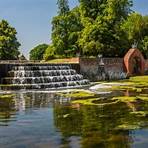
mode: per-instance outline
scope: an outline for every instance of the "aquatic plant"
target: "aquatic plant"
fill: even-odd
[[[68,93],[64,92],[57,93],[57,95],[67,98],[76,98],[74,99],[87,98],[93,97],[96,95],[92,92],[88,91],[73,91]]]

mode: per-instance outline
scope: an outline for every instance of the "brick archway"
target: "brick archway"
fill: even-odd
[[[127,52],[127,53],[124,58],[124,62],[127,73],[129,76],[134,75],[143,75],[145,70],[145,62],[144,58],[142,54],[138,49],[134,48],[133,48],[131,49]]]

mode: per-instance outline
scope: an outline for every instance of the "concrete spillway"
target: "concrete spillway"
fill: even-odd
[[[79,74],[69,65],[45,65],[37,65],[33,64],[35,65],[14,65],[10,71],[9,70],[7,76],[1,79],[1,83],[6,85],[2,85],[1,88],[4,89],[51,89],[70,88],[81,87],[89,84],[89,81],[83,78],[83,76]]]

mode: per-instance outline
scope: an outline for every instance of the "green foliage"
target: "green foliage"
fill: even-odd
[[[18,47],[19,49],[20,44],[17,40],[16,36],[17,32],[16,32],[15,28],[11,27],[7,21],[3,20],[1,21],[0,22],[0,59],[3,60],[11,60],[18,59],[19,52]]]
[[[66,15],[69,11],[69,9],[68,0],[59,0],[57,1],[58,9],[58,14],[61,15]]]
[[[148,16],[143,16],[140,14],[133,12],[135,13],[130,14],[128,18],[124,22],[122,25],[122,28],[126,35],[127,41],[128,39],[128,44],[131,45],[136,41],[138,43],[138,47],[143,53],[145,57],[148,57],[147,51],[148,51],[147,47],[147,43],[148,39],[147,41],[148,27]]]
[[[146,58],[148,59],[148,36],[145,36],[143,40],[142,41],[143,52],[144,52]]]
[[[148,24],[148,16],[142,16],[138,13],[132,12],[131,7],[133,4],[132,0],[79,0],[79,5],[71,10],[69,8],[68,4],[68,0],[58,0],[57,5],[58,3],[58,16],[54,17],[52,21],[53,28],[52,29],[52,44],[54,48],[54,54],[63,57],[67,57],[76,56],[77,53],[81,53],[82,56],[97,56],[99,53],[106,57],[123,57],[127,51],[135,41],[139,42],[138,47],[144,54],[147,58],[147,44]],[[49,58],[51,53],[49,52]],[[47,54],[48,58],[48,51]]]
[[[102,54],[105,56],[119,56],[122,54],[122,50],[119,49],[123,47],[123,40],[122,38],[124,37],[123,32],[120,27],[123,20],[127,18],[127,17],[130,12],[130,6],[132,5],[131,1],[125,0],[120,1],[118,0],[107,0],[109,1],[103,0],[98,2],[97,0],[95,1],[90,1],[88,2],[92,4],[87,5],[87,0],[80,0],[81,14],[82,18],[81,19],[84,26],[84,28],[80,37],[79,41],[79,45],[82,49],[84,55],[95,55]],[[96,9],[95,10],[94,5],[97,5]]]
[[[103,9],[107,6],[104,6],[108,3],[107,2],[106,0],[98,0],[100,1],[96,0],[79,0],[80,4],[80,8],[81,14],[83,17],[86,17],[91,21],[95,20],[97,17],[98,16],[102,15]]]
[[[80,9],[76,8],[74,9],[68,13],[64,13],[63,15],[59,15],[53,18],[52,23],[53,26],[52,31],[52,41],[54,48],[55,46],[56,53],[57,55],[61,55],[61,56],[65,55],[66,56],[74,55],[78,49],[78,47],[77,43],[78,37],[82,27],[80,20],[79,14],[79,10]]]
[[[126,32],[128,40],[129,40],[130,44],[134,43],[134,40],[139,41],[141,40],[142,36],[142,35],[143,19],[141,15],[137,13],[132,13],[125,22],[122,27],[124,28],[122,29]]]
[[[96,95],[94,93],[83,90],[77,90],[79,91],[74,91],[70,93],[57,93],[57,95],[68,98],[73,98],[78,99],[82,98],[81,99],[90,97],[94,97]]]
[[[43,56],[45,52],[48,47],[48,45],[46,44],[41,44],[37,46],[30,51],[30,60],[42,60],[43,58]]]
[[[55,49],[53,45],[49,45],[46,49],[44,55],[43,54],[43,59],[46,61],[54,58],[55,56]]]

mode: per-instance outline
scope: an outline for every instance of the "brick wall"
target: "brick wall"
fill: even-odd
[[[85,77],[93,81],[99,80],[112,79],[123,79],[121,78],[125,77],[124,66],[123,59],[121,58],[103,58],[104,66],[104,71],[106,72],[101,74],[99,70],[100,69],[99,62],[100,64],[100,60],[96,58],[80,58],[80,73],[84,75],[84,77]]]
[[[148,73],[148,59],[146,60],[145,61],[145,71],[147,71]]]

